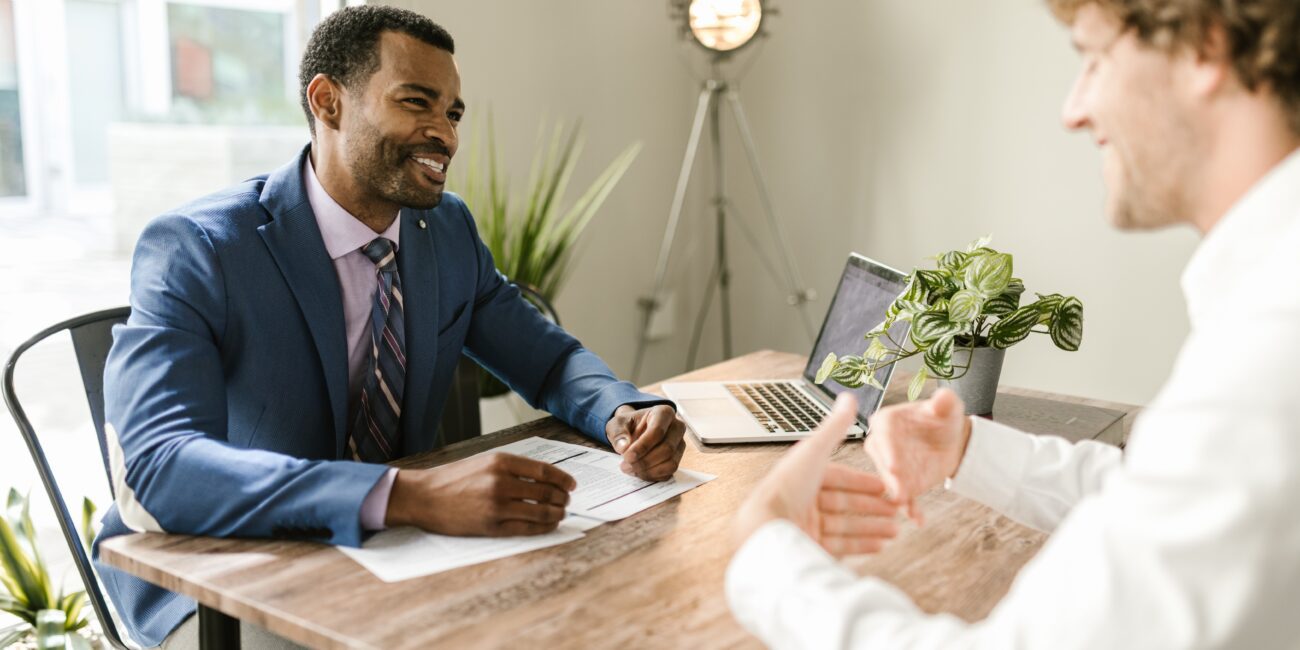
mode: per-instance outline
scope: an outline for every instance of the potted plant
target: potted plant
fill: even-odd
[[[10,488],[5,515],[0,517],[0,583],[4,589],[0,596],[0,610],[18,618],[18,623],[0,627],[0,648],[52,648],[87,649],[104,646],[101,637],[85,614],[86,595],[85,591],[65,592],[55,587],[39,550],[29,508],[29,499]],[[83,542],[88,550],[93,539],[93,519],[96,507],[89,499],[84,499],[82,515]]]
[[[564,197],[582,149],[581,128],[558,123],[549,128],[541,127],[524,196],[512,196],[507,179],[498,166],[494,125],[489,116],[485,141],[477,131],[472,137],[465,172],[453,186],[475,217],[481,237],[491,252],[499,270],[513,282],[536,290],[545,300],[553,303],[568,273],[577,241],[637,156],[641,145],[635,142],[615,158],[573,203],[565,206]],[[488,372],[480,371],[480,397],[487,398],[507,395],[508,388]],[[483,431],[517,423],[485,416]],[[515,419],[528,416],[515,407]]]
[[[1077,298],[1059,294],[1039,295],[1036,301],[1023,305],[1024,281],[1014,277],[1012,256],[989,247],[989,236],[972,243],[964,250],[953,250],[936,256],[936,269],[915,269],[908,278],[906,287],[888,308],[885,320],[866,334],[867,348],[863,355],[827,356],[815,380],[820,384],[830,379],[852,389],[867,384],[883,390],[877,372],[906,358],[922,355],[923,363],[908,387],[908,400],[917,399],[927,378],[936,377],[941,385],[950,385],[965,402],[967,414],[991,414],[1005,350],[1034,333],[1048,334],[1056,346],[1067,351],[1077,351],[1082,339],[1083,307]]]

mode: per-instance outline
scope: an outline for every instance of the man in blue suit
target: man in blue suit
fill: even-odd
[[[624,470],[653,481],[673,474],[684,450],[684,426],[669,403],[617,380],[603,362],[526,302],[496,268],[462,200],[443,191],[464,108],[450,34],[424,17],[391,6],[345,8],[321,22],[307,46],[301,66],[301,99],[312,130],[312,143],[284,167],[177,209],[153,221],[138,241],[133,264],[130,320],[116,331],[105,376],[106,430],[117,502],[105,518],[100,540],[137,529],[217,536],[293,538],[356,546],[365,531],[403,524],[457,536],[539,534],[556,528],[574,479],[548,464],[506,455],[485,456],[431,469],[397,471],[384,462],[459,440],[458,432],[437,432],[457,359],[466,352],[522,396],[624,456]],[[196,609],[193,602],[99,563],[101,576],[134,639],[148,646],[161,644]]]

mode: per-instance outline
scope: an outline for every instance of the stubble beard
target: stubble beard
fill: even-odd
[[[402,147],[394,146],[384,138],[378,128],[363,116],[358,116],[355,132],[348,140],[348,155],[352,163],[352,172],[359,183],[374,195],[403,207],[422,210],[435,208],[440,204],[443,194],[442,190],[429,190],[418,186],[409,178],[409,173],[405,168],[411,161],[411,152]]]

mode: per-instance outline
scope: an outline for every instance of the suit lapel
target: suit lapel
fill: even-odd
[[[295,298],[310,332],[323,368],[334,424],[337,457],[341,458],[346,444],[347,398],[347,352],[341,292],[336,273],[306,195],[301,176],[302,164],[308,148],[298,158],[269,176],[260,201],[273,218],[258,230]]]
[[[398,264],[404,295],[407,358],[406,387],[401,422],[404,453],[409,454],[428,450],[434,438],[437,424],[426,422],[429,391],[433,378],[438,346],[437,335],[439,318],[438,291],[439,281],[432,227],[421,229],[418,224],[421,219],[430,220],[428,212],[403,208],[400,217],[402,221],[398,257]]]

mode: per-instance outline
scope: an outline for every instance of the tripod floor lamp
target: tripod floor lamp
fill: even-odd
[[[760,34],[764,11],[762,0],[671,0],[671,6],[685,21],[685,29],[712,57],[711,76],[702,86],[657,261],[652,293],[638,301],[641,317],[632,375],[633,380],[638,379],[649,340],[651,318],[660,307],[667,270],[681,217],[686,193],[707,120],[715,186],[712,203],[716,227],[715,258],[703,300],[695,319],[687,362],[687,369],[694,367],[705,320],[716,289],[719,296],[724,357],[732,357],[732,332],[730,293],[730,267],[727,244],[727,221],[737,213],[728,198],[722,143],[722,116],[724,104],[729,108],[741,140],[770,234],[776,243],[783,277],[779,280],[787,289],[786,302],[800,311],[810,342],[815,334],[806,305],[817,296],[813,290],[805,286],[794,261],[782,223],[776,218],[767,183],[761,168],[754,139],[738,94],[721,73],[721,64]],[[750,237],[756,253],[761,253],[757,243]]]

